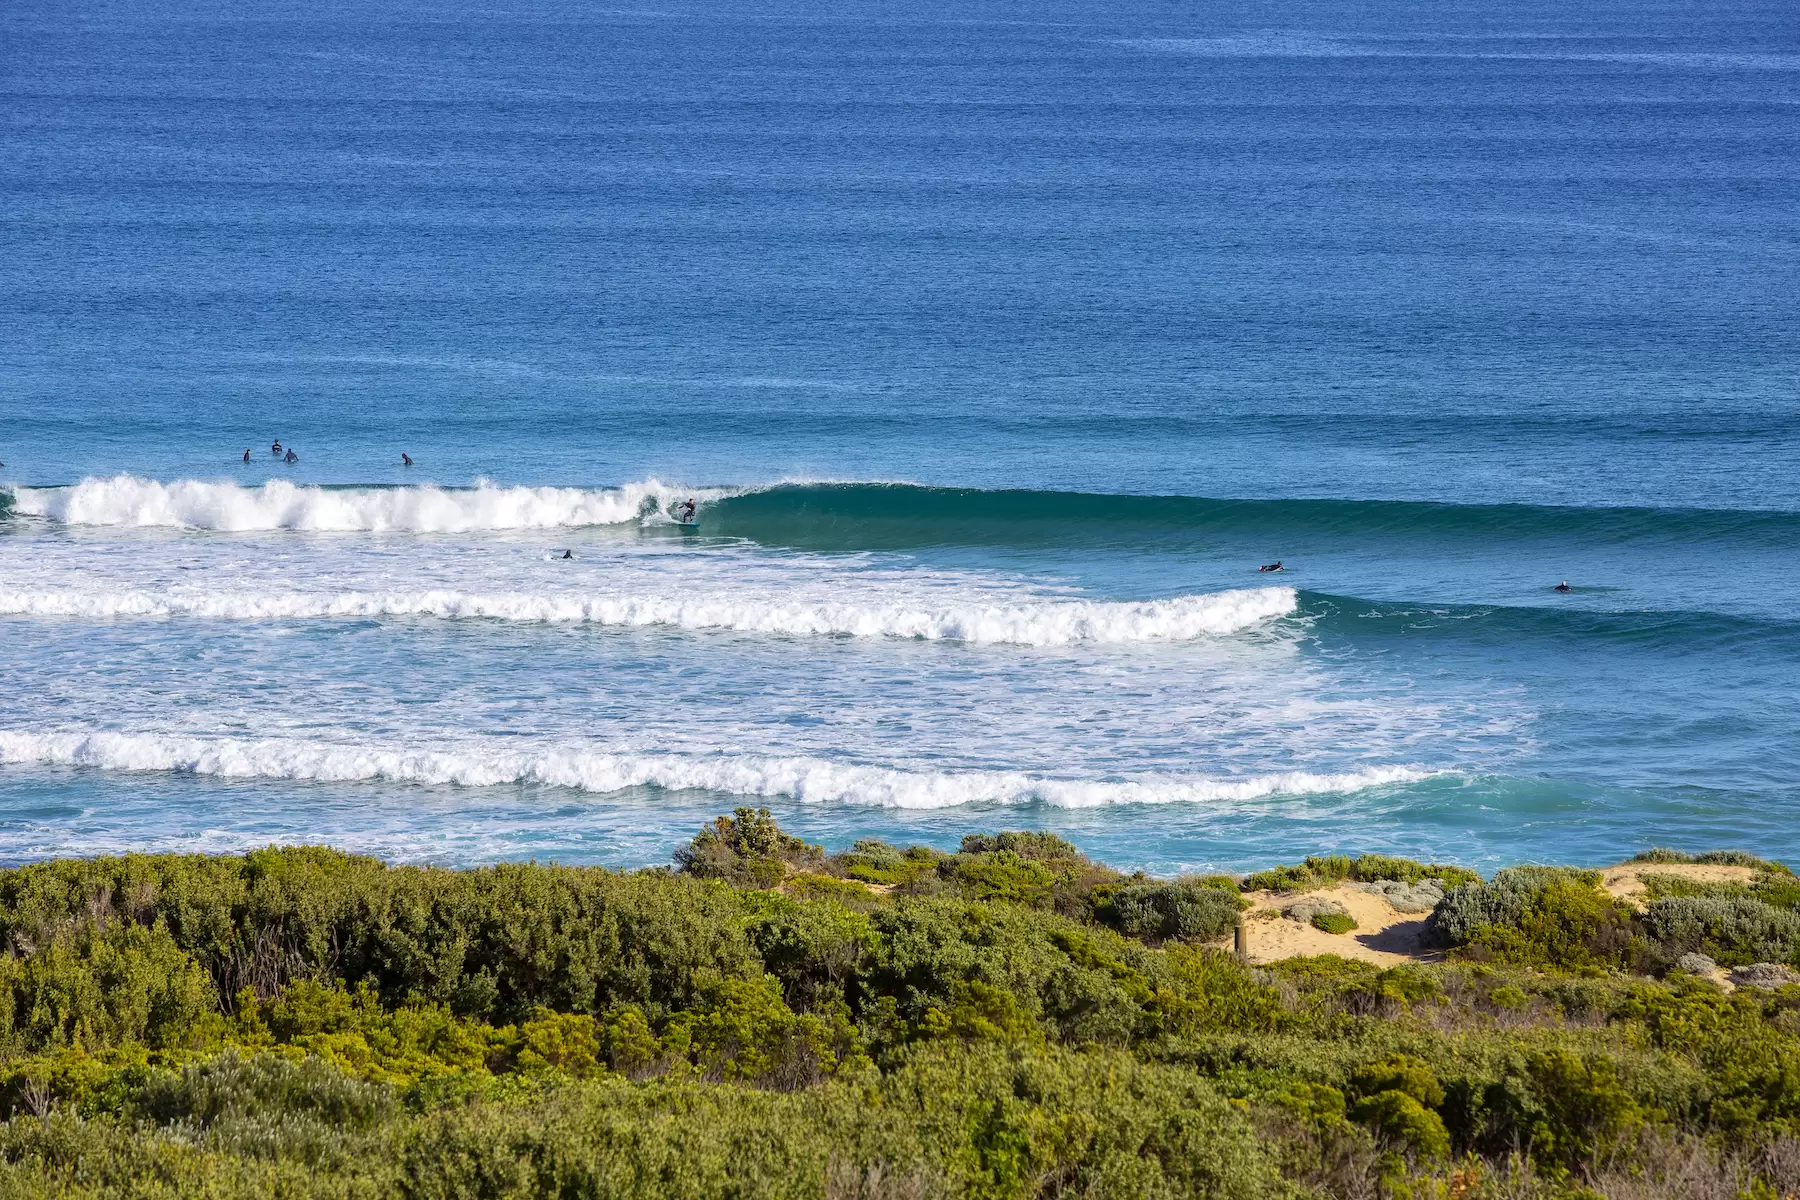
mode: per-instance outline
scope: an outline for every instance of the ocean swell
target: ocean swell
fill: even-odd
[[[724,495],[723,491],[682,489],[652,479],[609,489],[481,485],[460,489],[431,486],[383,487],[307,487],[277,480],[256,487],[197,480],[166,482],[121,475],[103,479],[90,478],[66,487],[13,489],[12,512],[77,525],[180,528],[225,532],[272,531],[454,533],[615,525],[661,515],[670,504],[690,496],[702,502]]]
[[[145,591],[0,591],[0,615],[85,618],[190,618],[244,620],[282,620],[320,618],[421,617],[738,631],[770,634],[884,637],[1045,646],[1189,639],[1230,634],[1296,610],[1297,592],[1287,587],[1268,587],[1139,602],[1051,600],[1005,604],[967,604],[816,602],[727,596],[599,595],[459,592],[442,590],[402,593],[174,593]]]
[[[1407,766],[1380,766],[1338,774],[1287,772],[1239,778],[1158,777],[1132,781],[1058,779],[1001,771],[919,771],[835,762],[811,757],[705,754],[645,754],[552,747],[524,750],[471,746],[462,749],[426,750],[271,739],[196,738],[158,734],[79,731],[31,732],[0,732],[0,764],[32,764],[140,772],[177,772],[226,778],[340,782],[377,781],[475,787],[534,784],[605,794],[638,787],[711,791],[751,797],[789,797],[800,802],[908,809],[935,809],[976,803],[1043,804],[1074,808],[1127,804],[1232,803],[1273,797],[1345,792],[1421,780],[1434,773]]]

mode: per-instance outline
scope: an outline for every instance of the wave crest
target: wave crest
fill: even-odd
[[[121,474],[107,479],[89,478],[71,486],[47,488],[18,487],[12,491],[12,512],[73,524],[101,526],[168,527],[225,532],[272,531],[452,533],[582,527],[628,523],[689,495],[704,502],[728,494],[720,490],[681,489],[653,479],[609,489],[480,485],[462,490],[431,485],[395,487],[323,487],[276,480],[252,488],[228,482],[181,480],[168,483]]]
[[[758,600],[753,598],[503,593],[469,593],[447,590],[406,593],[214,593],[187,595],[139,590],[26,592],[0,590],[0,614],[88,618],[149,617],[272,620],[325,618],[424,617],[737,631],[769,634],[886,637],[1045,646],[1191,639],[1235,633],[1263,621],[1293,613],[1299,601],[1293,588],[1269,587],[1140,602],[1053,600],[1007,604],[923,605]]]
[[[560,748],[498,750],[481,747],[436,751],[271,739],[197,738],[157,734],[77,731],[23,732],[0,732],[0,763],[53,765],[143,772],[176,772],[228,778],[344,782],[377,781],[475,787],[538,784],[606,795],[636,787],[712,791],[752,797],[788,797],[801,802],[907,809],[935,809],[976,803],[1043,804],[1075,808],[1130,804],[1247,802],[1269,797],[1345,792],[1422,780],[1434,773],[1407,766],[1381,766],[1340,774],[1289,772],[1241,778],[1157,778],[1133,781],[1055,779],[1000,771],[916,771],[836,762],[810,757],[644,754]]]

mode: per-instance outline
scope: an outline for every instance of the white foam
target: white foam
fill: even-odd
[[[1380,766],[1336,774],[1287,772],[1241,778],[1159,777],[1120,781],[1045,778],[1016,772],[911,770],[837,762],[819,758],[724,754],[685,755],[598,751],[571,747],[503,748],[491,744],[432,750],[273,739],[199,738],[161,734],[78,731],[0,732],[0,763],[53,765],[140,772],[179,772],[228,778],[337,782],[376,781],[477,787],[536,783],[604,794],[646,785],[671,790],[704,790],[753,797],[790,797],[801,802],[909,809],[935,809],[982,802],[1013,804],[1042,803],[1071,808],[1134,804],[1246,802],[1270,797],[1345,792],[1424,779],[1433,773],[1408,766]]]
[[[391,617],[478,618],[517,622],[580,623],[620,627],[662,626],[693,630],[729,630],[782,635],[838,635],[1051,646],[1189,639],[1230,634],[1296,610],[1298,594],[1289,587],[1266,587],[1139,602],[1056,600],[956,604],[928,598],[895,603],[766,598],[735,594],[714,595],[473,593],[451,590],[411,592],[208,592],[192,593],[133,590],[32,591],[0,589],[0,614],[86,618],[147,617],[264,620]]]
[[[107,479],[89,478],[68,487],[13,489],[13,508],[16,513],[78,525],[181,528],[227,532],[286,530],[327,532],[388,531],[443,533],[564,528],[619,524],[640,519],[648,502],[660,511],[670,503],[691,496],[702,502],[728,494],[719,490],[680,489],[653,479],[610,489],[498,486],[486,483],[467,489],[415,486],[387,488],[301,486],[278,480],[256,487],[196,480],[162,482],[122,474]]]

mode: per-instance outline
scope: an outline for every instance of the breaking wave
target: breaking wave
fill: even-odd
[[[377,781],[473,787],[534,784],[605,794],[641,787],[719,792],[752,797],[789,797],[800,802],[905,809],[936,809],[976,803],[1041,804],[1075,808],[1128,804],[1231,803],[1274,797],[1346,792],[1417,781],[1435,773],[1405,766],[1382,766],[1341,774],[1290,772],[1238,778],[1158,777],[1132,781],[1070,780],[999,771],[918,771],[843,763],[810,757],[706,754],[645,754],[548,747],[528,750],[475,747],[434,751],[272,739],[197,738],[143,733],[59,732],[0,732],[0,763],[62,766],[138,772],[177,772],[226,778],[342,782]]]
[[[254,487],[195,480],[163,482],[123,474],[105,479],[90,478],[66,487],[13,489],[11,511],[78,525],[181,528],[225,532],[284,530],[328,532],[385,531],[444,533],[565,528],[619,524],[662,515],[669,505],[690,496],[704,503],[728,494],[720,490],[682,489],[653,479],[608,489],[479,485],[470,488],[301,486],[278,480]]]
[[[704,597],[503,593],[484,594],[442,590],[402,593],[208,593],[188,595],[146,591],[0,591],[0,614],[14,616],[184,618],[263,620],[326,618],[421,617],[738,631],[771,634],[882,637],[1048,646],[1186,639],[1229,634],[1295,611],[1298,601],[1294,588],[1268,587],[1139,602],[1049,600],[1002,604],[884,604],[763,600],[733,596]]]

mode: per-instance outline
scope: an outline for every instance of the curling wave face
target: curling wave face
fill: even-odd
[[[146,591],[0,591],[0,614],[86,618],[175,617],[245,620],[283,620],[317,618],[422,617],[739,631],[771,634],[888,637],[1042,646],[1189,639],[1230,634],[1295,611],[1298,597],[1292,588],[1270,587],[1140,602],[1053,600],[999,604],[869,603],[760,599],[735,596],[470,593],[451,590],[404,592],[170,594]]]
[[[1141,804],[1248,802],[1268,797],[1347,792],[1420,781],[1434,774],[1411,766],[1378,766],[1337,774],[1290,772],[1235,778],[1162,776],[1126,781],[1047,778],[1016,772],[912,770],[837,762],[815,757],[647,754],[550,746],[524,750],[481,745],[430,751],[391,746],[347,745],[296,740],[209,738],[77,730],[49,732],[0,732],[0,762],[141,772],[176,772],[228,778],[339,782],[372,781],[478,787],[530,784],[606,794],[639,787],[720,792],[732,795],[903,809],[935,809],[975,803],[1044,804],[1070,808]]]
[[[159,481],[121,475],[103,479],[91,478],[66,487],[13,489],[10,508],[13,513],[81,526],[166,527],[225,532],[271,531],[460,533],[513,530],[541,530],[621,524],[660,514],[670,505],[691,496],[702,503],[728,494],[720,490],[681,489],[652,479],[608,489],[498,486],[486,483],[460,490],[435,486],[379,487],[306,487],[278,480],[256,487],[196,480]]]

